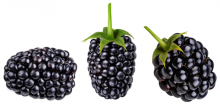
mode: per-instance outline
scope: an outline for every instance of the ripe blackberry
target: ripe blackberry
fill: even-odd
[[[164,38],[162,40],[158,37],[146,26],[145,25],[146,30],[159,42],[159,44],[155,50],[153,56],[153,64],[155,68],[154,73],[155,76],[159,82],[159,87],[169,95],[172,96],[179,98],[181,97],[182,101],[189,102],[195,99],[202,99],[207,95],[208,91],[209,90],[213,89],[215,85],[217,77],[213,71],[214,67],[214,63],[208,56],[208,51],[203,45],[201,42],[197,41],[193,38],[185,36],[182,35],[186,33],[180,33],[182,34],[177,33],[173,35],[168,39]]]
[[[132,77],[135,71],[135,63],[136,55],[135,50],[136,52],[136,47],[129,36],[131,36],[132,37],[129,33],[123,30],[119,29],[117,29],[113,30],[111,26],[111,4],[109,4],[109,25],[108,27],[104,27],[103,32],[97,32],[86,39],[84,41],[91,39],[88,55],[88,57],[87,61],[89,65],[88,68],[89,74],[91,78],[92,82],[92,85],[96,92],[98,94],[102,97],[106,98],[107,99],[117,99],[126,95],[128,91],[131,87],[133,81],[133,77]],[[124,36],[124,35],[128,35],[128,36]]]
[[[69,95],[72,91],[72,89],[75,85],[74,79],[77,68],[77,66],[73,59],[69,57],[69,52],[65,50],[63,50],[52,48],[51,48],[46,47],[42,49],[40,48],[31,49],[27,51],[21,52],[19,52],[8,60],[6,65],[4,68],[5,71],[4,78],[6,82],[6,87],[7,85],[8,89],[12,90],[17,94],[24,96],[29,96],[35,99],[39,99],[38,98],[42,99],[47,98],[48,100],[52,100],[54,99],[59,100],[63,99],[66,95]]]

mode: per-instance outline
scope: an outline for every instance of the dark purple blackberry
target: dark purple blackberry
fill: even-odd
[[[14,91],[17,94],[24,96],[29,96],[35,99],[39,99],[37,98],[43,99],[48,98],[46,99],[51,100],[55,99],[59,100],[63,99],[66,95],[69,95],[72,91],[72,89],[75,85],[74,79],[77,68],[77,66],[73,59],[69,57],[69,52],[64,50],[64,51],[59,49],[44,47],[46,48],[40,49],[42,48],[38,48],[27,50],[29,51],[20,52],[10,58],[4,68],[5,71],[4,78],[5,79],[7,88]]]
[[[162,90],[165,91],[168,95],[180,98],[185,102],[190,102],[195,99],[203,99],[206,95],[207,97],[208,90],[210,90],[214,88],[216,81],[217,77],[213,71],[214,67],[214,63],[208,56],[208,51],[203,45],[201,42],[197,41],[193,38],[185,36],[182,35],[186,33],[177,33],[173,35],[168,39],[164,38],[162,40],[156,35],[146,26],[145,25],[145,29],[159,42],[159,44],[155,50],[153,56],[153,64],[155,68],[154,74],[158,81],[159,81],[159,85]]]
[[[135,71],[136,48],[135,44],[134,44],[129,36],[133,37],[129,34],[129,33],[123,30],[117,29],[113,30],[111,27],[111,4],[109,4],[109,22],[110,20],[109,26],[104,28],[103,32],[97,32],[86,39],[84,41],[91,39],[89,49],[87,63],[88,61],[88,70],[92,81],[92,85],[96,92],[98,94],[102,97],[106,98],[107,99],[117,99],[126,95],[128,91],[131,87],[133,80],[133,75]],[[129,35],[127,36],[124,35]]]

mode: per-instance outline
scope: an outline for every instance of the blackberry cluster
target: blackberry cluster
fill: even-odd
[[[127,50],[127,51],[122,47],[113,42],[110,43],[105,46],[100,56],[100,40],[99,38],[91,40],[89,50],[88,57],[87,61],[89,65],[88,68],[90,76],[92,81],[92,85],[96,92],[97,93],[102,97],[106,98],[107,99],[117,99],[126,95],[128,91],[131,87],[133,81],[133,77],[132,77],[135,71],[135,63],[136,55],[135,50],[136,52],[136,47],[135,45],[128,36],[122,36],[125,42],[125,46]]]
[[[208,57],[208,51],[203,45],[201,42],[197,41],[193,38],[188,37],[183,35],[174,41],[175,45],[176,44],[181,47],[181,48],[184,52],[183,54],[182,52],[175,50],[171,51],[167,54],[166,65],[166,69],[163,64],[160,60],[158,55],[153,61],[155,68],[154,74],[157,79],[158,79],[160,88],[168,94],[168,95],[173,96],[179,98],[181,97],[182,101],[189,102],[195,99],[202,99],[208,94],[208,90],[210,90],[214,88],[216,81],[217,77],[213,71],[214,66],[214,62]]]
[[[19,52],[8,60],[6,65],[4,68],[4,80],[6,81],[6,85],[8,89],[12,90],[17,94],[24,96],[29,96],[35,99],[39,99],[38,98],[42,99],[47,98],[48,100],[52,100],[54,99],[59,100],[63,99],[66,95],[69,95],[72,91],[72,89],[75,85],[74,79],[75,77],[75,73],[77,69],[77,66],[73,59],[69,57],[69,53],[68,51],[52,48],[44,47],[46,48],[40,49],[41,48],[30,49],[29,51]]]

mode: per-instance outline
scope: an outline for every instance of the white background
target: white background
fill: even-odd
[[[219,51],[220,9],[220,0],[0,0],[0,44],[1,48],[0,55],[0,68],[2,68],[0,74],[2,77],[0,80],[0,93],[1,105],[23,105],[28,104],[33,105],[37,105],[41,104],[46,105],[66,105],[64,104],[73,105],[85,104],[104,105],[141,104],[145,105],[150,104],[163,104],[176,105],[178,101],[179,105],[186,104],[180,99],[168,96],[166,93],[161,90],[156,79],[153,74],[154,69],[151,60],[152,54],[157,42],[153,38],[143,27],[147,25],[160,37],[168,37],[174,33],[187,31],[188,35],[202,42],[204,46],[208,49],[209,55],[215,63],[214,71],[219,77],[220,70]],[[59,101],[52,101],[36,99],[32,99],[31,97],[22,97],[7,89],[3,78],[4,66],[8,58],[19,51],[23,51],[37,47],[44,47],[47,46],[68,50],[78,65],[78,70],[76,76],[76,86],[73,90],[72,94]],[[137,47],[136,72],[134,76],[134,82],[126,97],[115,100],[107,100],[97,95],[91,85],[91,82],[87,68],[87,61],[86,63],[89,41],[83,44],[81,41],[95,32],[102,31],[103,27],[107,26],[107,6],[110,1],[112,3],[113,29],[124,29],[131,33],[135,38],[133,41]],[[218,81],[214,90],[210,91],[206,98],[202,100],[195,100],[187,104],[192,105],[199,104],[199,105],[216,104],[219,100],[220,86]]]

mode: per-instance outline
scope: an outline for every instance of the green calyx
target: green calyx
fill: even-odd
[[[166,68],[165,61],[166,63],[167,53],[173,50],[177,50],[182,52],[184,53],[182,49],[176,44],[174,42],[178,37],[184,34],[186,34],[186,32],[178,34],[173,35],[168,39],[165,38],[161,39],[148,27],[146,25],[144,28],[158,41],[160,45],[154,50],[153,57],[152,59],[153,61],[155,57],[159,55],[160,60],[161,60],[164,65],[165,69]]]
[[[127,49],[126,49],[124,40],[121,36],[127,35],[132,37],[133,39],[133,36],[131,34],[124,30],[120,29],[112,29],[112,23],[111,8],[111,3],[109,3],[108,6],[108,27],[104,27],[103,30],[103,32],[96,32],[87,38],[82,41],[84,42],[90,39],[101,38],[100,43],[100,55],[102,51],[105,46],[106,45],[111,42],[115,42],[116,44],[122,46],[127,52]]]

